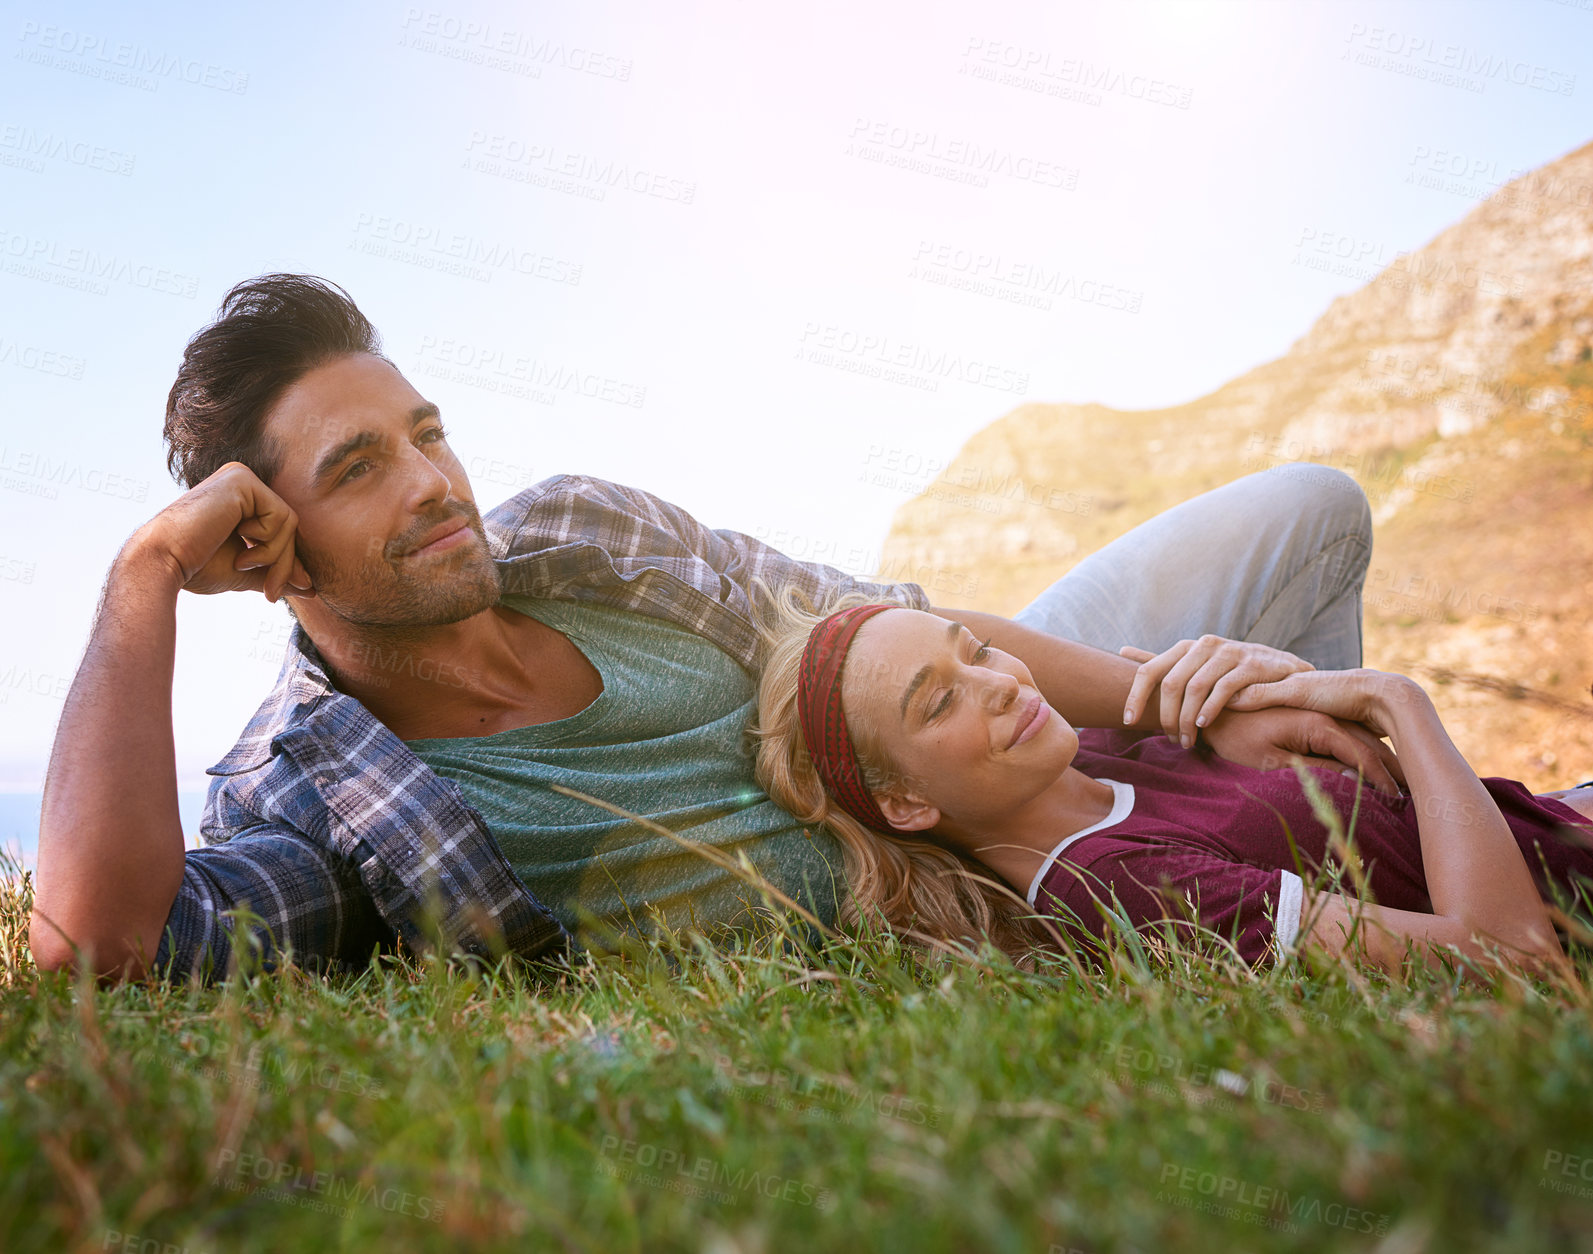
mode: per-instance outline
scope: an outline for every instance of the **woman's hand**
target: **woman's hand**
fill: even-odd
[[[1207,634],[1196,640],[1182,640],[1157,656],[1131,645],[1120,648],[1120,654],[1141,663],[1132,683],[1124,711],[1124,724],[1134,725],[1155,686],[1160,683],[1160,720],[1166,736],[1179,739],[1185,748],[1193,746],[1199,729],[1211,723],[1239,690],[1281,679],[1297,672],[1314,670],[1311,664],[1281,649]],[[1266,704],[1283,704],[1287,702],[1265,701],[1242,708],[1257,709]]]
[[[1394,750],[1364,725],[1318,712],[1278,705],[1255,711],[1237,711],[1229,704],[1206,729],[1207,744],[1220,757],[1265,771],[1286,767],[1297,757],[1307,765],[1328,767],[1353,776],[1359,773],[1372,786],[1390,796],[1399,796],[1408,780]]]
[[[1253,683],[1228,701],[1229,708],[1240,711],[1254,710],[1281,705],[1316,711],[1341,719],[1364,724],[1380,737],[1389,735],[1391,709],[1411,703],[1427,702],[1426,694],[1415,681],[1403,675],[1364,668],[1339,671],[1314,671],[1290,674],[1278,680]]]

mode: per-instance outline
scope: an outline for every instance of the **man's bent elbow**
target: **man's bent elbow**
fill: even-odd
[[[87,929],[64,929],[53,919],[35,910],[29,917],[29,947],[35,967],[43,972],[76,971],[84,964],[98,977],[119,980],[141,975],[145,967],[126,939],[97,935]]]
[[[50,918],[36,910],[29,917],[29,948],[35,965],[40,971],[49,972],[76,970],[80,950],[87,956],[88,946],[81,944],[75,945],[64,933],[62,927]]]

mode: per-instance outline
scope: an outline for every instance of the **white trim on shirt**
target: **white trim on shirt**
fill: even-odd
[[[1277,961],[1281,963],[1292,953],[1302,920],[1303,906],[1303,885],[1299,875],[1282,869],[1278,901],[1274,917],[1274,933],[1277,945]]]
[[[1122,822],[1132,810],[1135,795],[1133,785],[1102,778],[1096,781],[1110,785],[1114,792],[1114,804],[1108,816],[1102,820],[1068,836],[1049,853],[1034,876],[1027,894],[1027,901],[1032,907],[1035,903],[1038,890],[1044,877],[1061,853],[1076,841],[1087,835]]]

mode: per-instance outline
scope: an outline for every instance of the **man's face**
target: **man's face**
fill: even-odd
[[[497,603],[500,587],[464,468],[446,443],[439,414],[389,362],[368,354],[353,354],[314,369],[286,390],[264,420],[264,433],[281,451],[280,469],[269,485],[297,514],[296,548],[323,608],[354,625],[426,627],[461,621]]]

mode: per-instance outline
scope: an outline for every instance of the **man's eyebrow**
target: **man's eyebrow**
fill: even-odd
[[[901,702],[901,718],[905,723],[908,707],[914,695],[931,674],[933,670],[933,663],[927,663],[918,670],[908,685]],[[955,619],[948,624],[947,643],[952,646],[960,636],[963,625]]]
[[[317,487],[348,457],[358,451],[380,442],[380,434],[367,430],[356,433],[327,452],[317,464],[312,481]],[[440,418],[440,410],[435,404],[427,402],[415,407],[410,413],[409,418],[411,428],[430,418]]]

